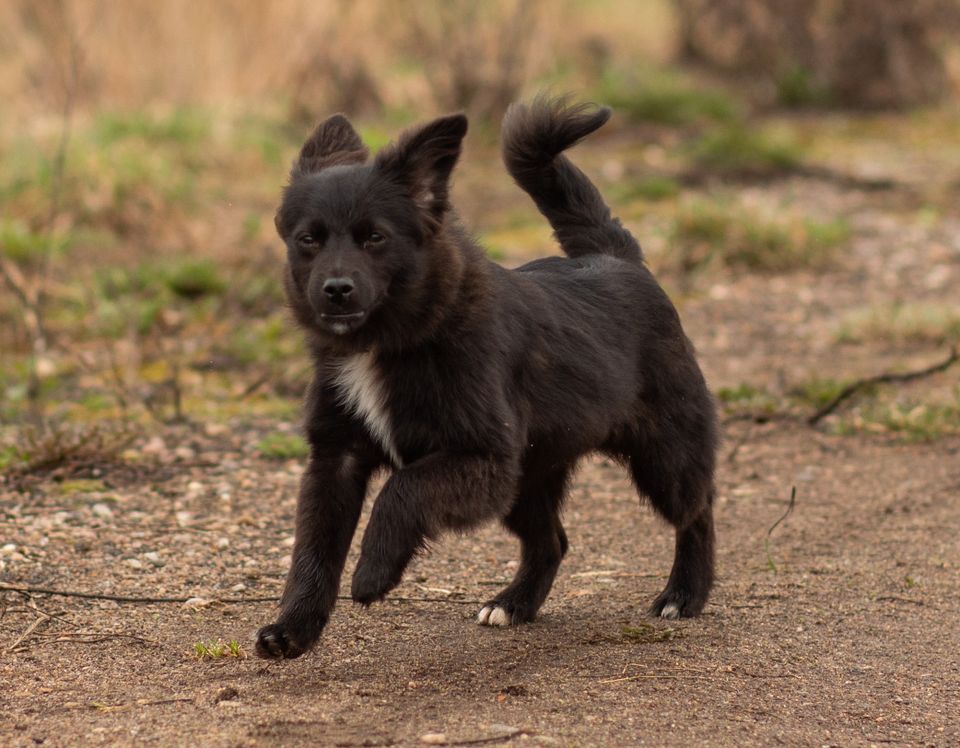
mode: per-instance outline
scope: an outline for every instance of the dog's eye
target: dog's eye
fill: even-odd
[[[297,242],[302,245],[309,246],[314,246],[317,242],[315,237],[310,234],[305,233],[297,236]]]
[[[381,244],[385,241],[385,237],[381,234],[376,232],[372,232],[367,238],[364,243],[364,247],[369,247],[376,246]]]

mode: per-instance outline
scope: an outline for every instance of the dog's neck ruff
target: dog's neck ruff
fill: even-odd
[[[340,402],[352,412],[363,420],[371,435],[398,468],[404,466],[393,440],[389,414],[387,407],[388,395],[385,383],[377,366],[376,355],[372,350],[353,354],[337,363],[333,381],[339,393]]]

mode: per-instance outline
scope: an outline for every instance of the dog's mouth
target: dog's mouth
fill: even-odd
[[[320,313],[320,319],[324,326],[335,334],[340,335],[348,334],[361,326],[367,315],[367,310],[359,310],[361,311],[338,313]]]

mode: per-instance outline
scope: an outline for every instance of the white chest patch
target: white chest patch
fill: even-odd
[[[397,451],[393,441],[389,414],[387,408],[387,390],[377,367],[375,355],[372,351],[351,355],[338,365],[338,371],[335,375],[334,382],[340,394],[340,402],[363,420],[373,437],[381,446],[397,467],[402,467],[403,463]]]

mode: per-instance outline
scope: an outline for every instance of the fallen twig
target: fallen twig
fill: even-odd
[[[87,632],[80,631],[71,633],[61,634],[55,638],[49,639],[43,643],[74,643],[89,644],[115,640],[116,639],[127,639],[139,643],[152,646],[159,646],[160,642],[131,634],[121,633],[97,632]]]
[[[821,420],[832,413],[844,402],[861,390],[872,385],[879,384],[914,381],[947,370],[960,359],[960,347],[954,346],[947,358],[940,362],[926,368],[909,372],[898,373],[890,372],[863,378],[850,383],[832,399],[807,419],[807,423],[812,426],[817,424]]]
[[[41,615],[31,623],[11,645],[7,648],[7,652],[14,652],[21,643],[32,635],[41,624],[49,620],[49,617]]]
[[[94,593],[71,590],[61,590],[43,587],[16,585],[0,582],[0,591],[4,590],[28,594],[42,594],[83,599],[112,601],[120,603],[143,604],[181,604],[201,597],[196,595],[179,597],[153,597],[120,595],[105,593]],[[424,603],[440,603],[482,605],[484,601],[469,599],[456,599],[433,597],[387,597],[383,602]],[[211,603],[236,604],[279,602],[280,597],[274,596],[207,598]],[[351,596],[339,595],[337,600],[352,601]]]
[[[873,598],[875,601],[902,602],[924,607],[926,605],[925,601],[921,600],[891,595],[883,595]]]
[[[678,679],[701,680],[709,680],[708,676],[704,674],[663,673],[644,673],[635,675],[601,680],[599,684],[608,684],[648,679]]]
[[[457,740],[447,740],[435,743],[436,745],[455,746],[489,744],[505,741],[517,737],[525,735],[531,735],[534,733],[521,729],[517,729],[494,736],[479,738],[469,738]]]
[[[773,524],[768,530],[764,541],[765,549],[767,556],[768,566],[772,571],[776,571],[776,565],[773,560],[770,550],[770,540],[773,532],[790,514],[795,506],[796,490],[796,486],[792,486],[790,498],[787,509]]]

